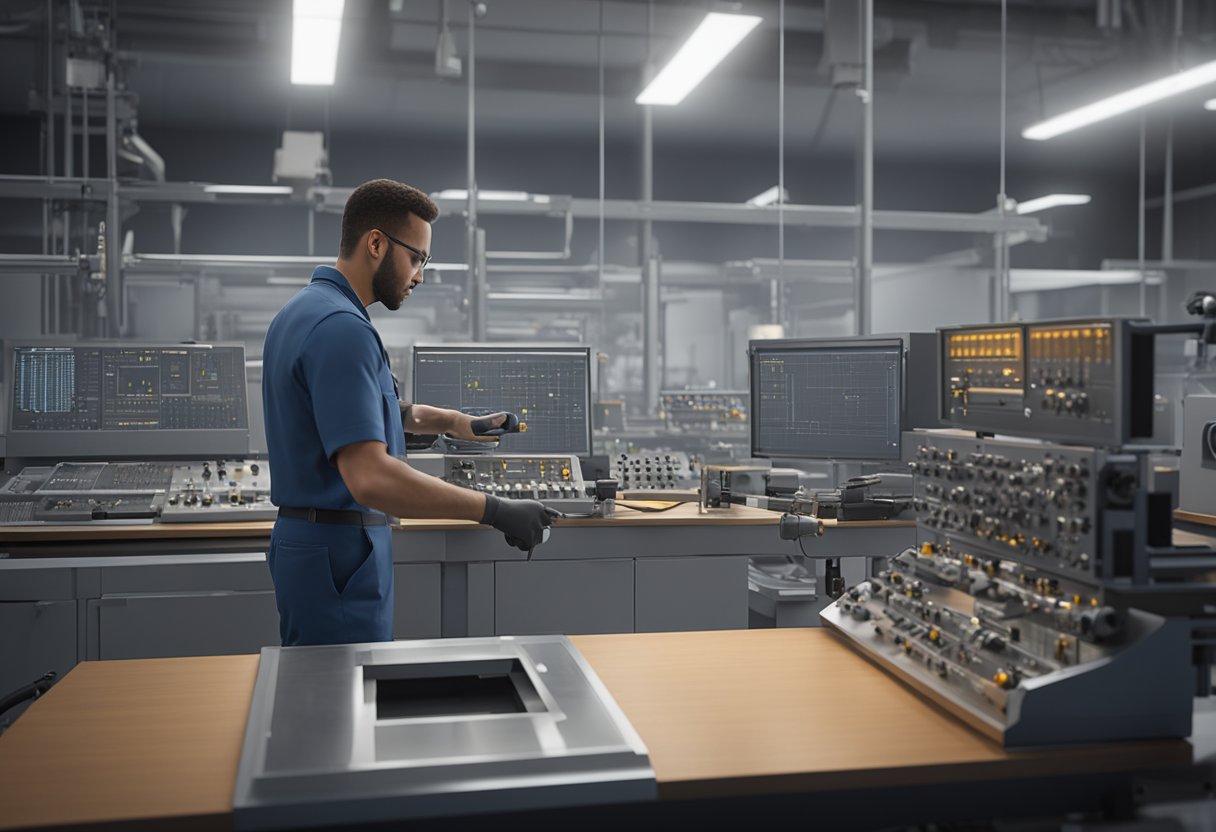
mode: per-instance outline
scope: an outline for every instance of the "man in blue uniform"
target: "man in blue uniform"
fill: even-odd
[[[438,207],[421,190],[382,178],[355,188],[344,209],[339,257],[334,267],[318,266],[309,285],[284,305],[269,327],[263,353],[263,396],[270,464],[273,470],[272,499],[280,507],[268,553],[284,645],[386,641],[392,639],[393,581],[389,516],[405,518],[446,518],[479,521],[504,532],[510,544],[529,550],[540,542],[551,517],[537,501],[505,500],[454,486],[415,470],[399,457],[404,453],[403,416],[411,433],[445,433],[461,439],[482,439],[485,429],[503,426],[508,414],[496,414],[489,426],[457,411],[400,403],[387,355],[365,308],[377,301],[395,311],[422,281]]]

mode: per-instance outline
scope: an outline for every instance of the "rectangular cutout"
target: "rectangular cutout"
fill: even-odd
[[[376,681],[375,703],[377,720],[529,713],[542,712],[547,709],[519,659],[499,660],[365,667],[365,678]]]

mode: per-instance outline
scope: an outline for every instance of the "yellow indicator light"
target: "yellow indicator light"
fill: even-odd
[[[1005,688],[1009,683],[1010,679],[1009,674],[1005,671],[1002,670],[993,675],[993,681],[1000,687]]]

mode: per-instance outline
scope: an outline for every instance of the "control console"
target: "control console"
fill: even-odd
[[[1139,319],[1110,318],[954,327],[939,330],[939,359],[941,363],[941,420],[946,424],[983,432],[1026,436],[1051,441],[1077,442],[1107,447],[1123,446],[1134,440],[1151,441],[1153,426],[1154,337],[1150,323]]]
[[[270,471],[266,461],[239,460],[192,463],[174,466],[171,484],[159,519],[165,523],[273,521],[277,516],[277,507],[270,502]]]
[[[662,391],[660,395],[661,412],[668,429],[681,432],[702,431],[747,431],[749,424],[749,391],[708,390],[676,390]]]
[[[619,483],[622,491],[650,490],[667,490],[695,488],[698,475],[694,471],[688,454],[681,452],[649,452],[622,453],[612,462],[612,475]]]
[[[592,514],[596,505],[583,478],[578,456],[562,454],[498,454],[440,455],[414,454],[409,459],[411,465],[455,485],[479,491],[506,499],[529,499],[538,500],[559,511],[571,514]]]
[[[276,519],[277,509],[270,501],[270,472],[266,461],[217,459],[198,462],[149,461],[145,462],[61,462],[52,466],[27,466],[0,486],[0,524],[26,524],[122,520],[166,523],[263,521]]]
[[[935,543],[958,540],[972,550],[1030,565],[1053,573],[1088,580],[1120,575],[1130,577],[1130,565],[1118,563],[1115,554],[1104,558],[1100,545],[1104,533],[1114,533],[1120,526],[1115,517],[1130,511],[1139,483],[1139,462],[1130,455],[1115,455],[1093,447],[1055,445],[1014,440],[983,440],[961,435],[906,433],[905,450],[914,479],[914,503],[923,537]]]

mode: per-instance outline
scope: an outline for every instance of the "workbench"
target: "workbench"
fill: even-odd
[[[560,519],[549,540],[531,555],[508,546],[501,533],[472,522],[406,519],[394,528],[395,636],[404,639],[516,634],[569,634],[739,629],[748,627],[748,558],[801,555],[798,544],[778,537],[778,513],[740,506],[699,514],[696,504],[684,504],[655,514],[619,506],[613,519]],[[0,693],[17,688],[49,670],[65,672],[78,661],[246,653],[279,642],[277,609],[265,557],[271,523],[149,524],[0,527],[0,632],[15,635],[0,642]],[[808,555],[844,557],[852,582],[864,577],[865,556],[889,556],[913,544],[915,530],[909,522],[842,523],[802,542]]]
[[[572,639],[646,744],[659,787],[656,804],[533,814],[542,819],[559,816],[584,828],[650,819],[696,821],[710,827],[795,807],[808,807],[804,820],[828,828],[867,828],[884,824],[1009,816],[1089,808],[1130,786],[1134,774],[1190,765],[1192,749],[1186,741],[1156,741],[1009,753],[929,703],[856,654],[825,629],[580,636]],[[0,741],[0,828],[80,826],[85,827],[231,829],[232,799],[243,734],[258,663],[256,655],[83,663],[33,706]],[[429,828],[454,828],[449,817]],[[476,813],[476,794],[469,796],[469,814]]]

